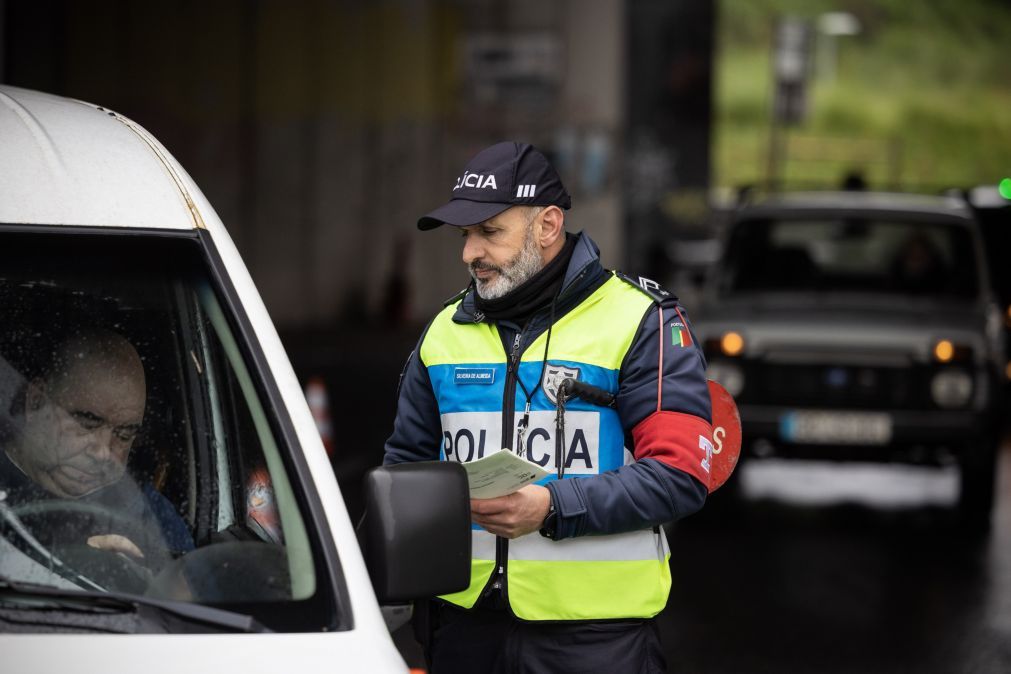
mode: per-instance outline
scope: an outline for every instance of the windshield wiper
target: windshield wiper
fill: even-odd
[[[12,530],[21,540],[29,553],[38,559],[46,561],[49,569],[70,580],[79,584],[87,586],[94,590],[102,591],[104,588],[90,579],[70,569],[63,561],[53,554],[31,534],[11,507],[0,501],[0,530],[6,527]],[[0,583],[5,580],[0,576]]]
[[[31,608],[54,608],[71,611],[104,613],[110,611],[122,611],[137,614],[142,617],[150,613],[161,619],[178,619],[188,624],[198,623],[221,630],[254,633],[271,632],[252,616],[198,604],[152,598],[125,593],[66,590],[33,583],[25,583],[0,577],[0,605],[11,601],[23,601]]]

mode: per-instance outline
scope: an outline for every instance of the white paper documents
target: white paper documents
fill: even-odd
[[[484,499],[506,495],[514,492],[527,485],[546,477],[550,473],[535,463],[519,457],[508,449],[502,449],[476,460],[462,463],[467,472],[471,498]]]

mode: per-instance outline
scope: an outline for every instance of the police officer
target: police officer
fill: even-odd
[[[709,481],[706,447],[711,447],[711,410],[702,357],[676,298],[647,279],[633,278],[602,268],[598,247],[584,234],[566,233],[563,220],[572,202],[555,170],[539,151],[527,144],[506,141],[484,149],[469,162],[453,187],[450,201],[417,221],[423,231],[450,224],[463,236],[462,257],[473,280],[466,290],[448,302],[427,327],[402,374],[395,428],[385,447],[385,464],[438,459],[469,462],[504,446],[551,470],[549,478],[503,497],[472,501],[472,575],[468,589],[434,599],[418,619],[430,621],[424,646],[433,672],[661,672],[665,667],[653,617],[665,607],[671,582],[667,541],[660,524],[687,516],[703,506]],[[564,401],[564,441],[554,421],[563,380],[575,379],[613,394],[614,404],[603,406],[577,399]]]

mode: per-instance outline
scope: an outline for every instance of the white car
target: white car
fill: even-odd
[[[267,312],[225,228],[196,185],[162,145],[135,122],[97,105],[0,85],[0,461],[0,670],[7,672],[270,672],[393,672],[407,669],[389,635],[377,598],[392,602],[462,589],[469,581],[469,516],[466,477],[458,465],[433,463],[374,470],[367,485],[367,565],[305,399]],[[142,386],[129,389],[126,362],[140,363]]]

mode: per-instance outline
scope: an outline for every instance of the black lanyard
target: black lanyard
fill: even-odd
[[[517,382],[521,388],[526,398],[523,415],[517,426],[517,440],[515,450],[516,454],[522,458],[526,454],[523,442],[529,426],[530,411],[532,398],[541,387],[545,373],[552,330],[555,319],[555,309],[557,298],[557,292],[551,302],[550,321],[547,331],[546,340],[542,361],[542,368],[537,383],[530,391],[522,381],[519,370],[519,361],[517,361],[515,373]]]

